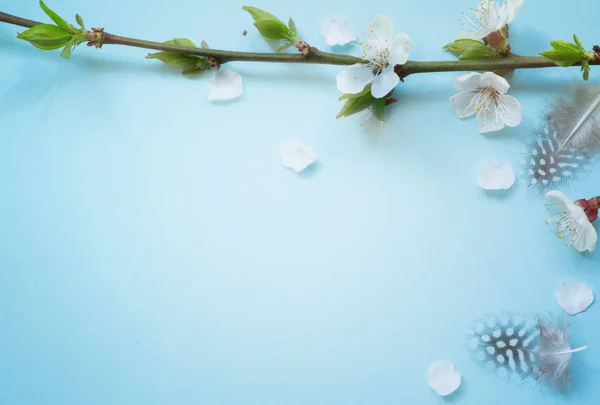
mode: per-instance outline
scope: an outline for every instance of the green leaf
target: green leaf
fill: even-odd
[[[209,47],[206,41],[202,40],[201,45],[202,48],[205,49],[209,49]]]
[[[189,70],[198,68],[198,64],[200,58],[181,54],[177,53],[167,52],[157,52],[159,53],[148,54],[145,59],[157,59],[166,64],[170,66],[178,68],[184,70]]]
[[[369,93],[360,97],[352,98],[348,99],[341,110],[335,118],[346,117],[355,114],[368,108],[374,104],[377,100]]]
[[[492,58],[492,57],[497,55],[497,51],[491,47],[487,46],[483,42],[471,39],[460,39],[444,46],[443,48],[459,58],[461,60],[479,60]]]
[[[52,50],[64,47],[73,37],[73,34],[58,27],[58,26],[47,24],[41,24],[33,27],[22,33],[19,33],[17,37],[29,42],[36,47],[43,50]]]
[[[297,28],[295,23],[291,17],[289,20],[288,26],[290,30],[290,31],[293,35],[297,35]]]
[[[186,38],[174,38],[174,39],[166,41],[163,43],[167,44],[179,46],[184,46],[196,48],[196,45],[190,40]]]
[[[383,98],[379,98],[374,101],[371,108],[372,108],[372,112],[374,117],[380,121],[385,121],[385,99]]]
[[[184,75],[190,75],[199,74],[207,70],[207,67],[195,67],[197,68],[187,69],[183,70],[182,73]]]
[[[576,45],[581,49],[585,51],[585,50],[579,38],[575,33],[574,35],[574,40]]]
[[[288,41],[279,46],[276,50],[276,52],[279,52],[284,50],[292,46],[293,45],[292,43]]]
[[[267,20],[275,20],[280,21],[276,16],[258,8],[250,6],[243,6],[242,9],[246,11],[251,15],[254,20],[254,21]]]
[[[44,1],[40,0],[39,4],[42,9],[57,25],[59,27],[66,31],[70,30],[69,24],[62,18],[57,14],[49,8],[48,8],[44,2]]]
[[[85,29],[84,21],[82,17],[78,14],[76,14],[76,19],[77,23],[81,26],[82,29]]]
[[[275,40],[288,39],[294,38],[293,37],[288,28],[285,24],[278,20],[258,20],[254,24],[264,38]]]
[[[370,82],[369,84],[365,86],[361,92],[354,94],[343,94],[339,99],[340,101],[350,99],[363,97],[364,96],[371,93],[372,84]]]
[[[60,55],[61,57],[65,59],[69,59],[71,55],[74,45],[73,41],[71,41],[67,43],[64,48]]]
[[[587,54],[581,45],[581,43],[577,37],[576,41],[579,43],[577,44],[562,40],[552,40],[550,43],[552,49],[539,53],[543,56],[554,61],[557,66],[566,67],[570,66],[578,62],[582,62],[587,59]]]

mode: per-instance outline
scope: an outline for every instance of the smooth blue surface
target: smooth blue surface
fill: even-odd
[[[205,97],[206,78],[186,79],[155,62],[143,60],[146,51],[107,46],[101,50],[78,48],[69,62],[54,53],[42,52],[15,38],[18,28],[0,24],[0,404],[36,404],[369,405],[454,403],[468,405],[594,405],[600,396],[600,309],[596,306],[574,319],[572,345],[589,344],[591,349],[574,356],[574,386],[570,394],[541,391],[499,380],[472,362],[462,342],[471,322],[485,312],[504,309],[525,312],[559,310],[554,295],[560,281],[577,278],[600,290],[600,252],[584,256],[562,246],[545,224],[544,203],[519,185],[504,196],[490,196],[477,187],[475,173],[487,157],[516,161],[545,97],[560,84],[579,82],[575,68],[515,72],[510,93],[521,101],[526,116],[521,127],[481,137],[473,120],[459,121],[449,101],[455,74],[416,75],[400,85],[390,119],[378,137],[364,135],[356,118],[335,120],[340,105],[335,84],[336,67],[233,63],[230,67],[244,75],[244,95],[233,103],[211,104]],[[155,40],[186,36],[215,48],[270,51],[240,7],[244,2],[105,0],[101,2],[53,0],[48,5],[65,16],[83,15],[88,26],[104,26],[109,32]],[[359,35],[365,22],[381,12],[412,37],[411,60],[451,59],[440,47],[454,38],[461,12],[474,5],[472,1],[362,1],[306,0],[299,2],[261,1],[254,4],[284,18],[293,16],[307,42],[325,49],[319,26],[324,18],[341,14]],[[569,39],[575,29],[588,47],[597,39],[597,3],[591,0],[575,3],[528,0],[510,29],[515,53],[534,54],[555,38]],[[431,361],[449,359],[463,372],[463,386],[451,400],[440,399],[428,386],[424,375]],[[320,158],[317,167],[299,176],[281,166],[280,145],[295,136],[314,148]],[[34,0],[0,0],[0,10],[38,20],[45,18]],[[574,198],[598,196],[599,172],[568,192]]]

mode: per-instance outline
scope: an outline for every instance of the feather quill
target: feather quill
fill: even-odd
[[[600,148],[600,89],[596,87],[588,87],[578,86],[573,88],[565,94],[552,97],[541,123],[534,132],[535,140],[527,144],[524,162],[522,167],[523,175],[528,186],[538,190],[540,194],[550,190],[570,185],[575,181],[583,176],[593,167]]]
[[[517,383],[529,382],[533,384],[539,383],[552,386],[560,391],[570,388],[571,377],[570,366],[572,354],[587,349],[587,346],[572,350],[569,345],[570,327],[568,322],[552,316],[537,316],[532,318],[522,315],[505,312],[500,314],[490,314],[477,321],[472,327],[469,336],[469,345],[474,358],[488,369],[495,372],[499,377],[511,380]]]

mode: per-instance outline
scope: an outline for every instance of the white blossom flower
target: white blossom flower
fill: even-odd
[[[458,39],[466,38],[480,40],[495,32],[500,30],[514,19],[524,2],[524,0],[505,0],[501,5],[495,0],[485,0],[480,3],[478,7],[473,10],[475,14],[475,21],[472,20],[463,13],[466,23],[460,22],[465,28],[470,30],[470,32],[460,32],[456,35]]]
[[[356,39],[349,26],[347,26],[342,18],[331,18],[333,19],[323,20],[321,27],[321,34],[325,37],[325,41],[326,45],[330,46],[339,45],[344,45]]]
[[[402,65],[408,61],[410,46],[410,38],[405,33],[401,33],[392,38],[392,24],[389,18],[382,16],[378,16],[365,25],[365,40],[360,45],[363,49],[363,58],[366,63],[347,66],[337,75],[337,86],[339,91],[343,93],[356,94],[362,91],[368,84],[372,83],[371,94],[376,98],[382,98],[395,88],[400,80],[393,68],[397,65]]]
[[[595,249],[597,241],[597,232],[585,212],[581,207],[576,205],[570,200],[560,191],[551,191],[546,194],[547,205],[546,206],[551,216],[546,222],[548,224],[554,224],[556,227],[555,232],[559,239],[564,239],[566,246],[572,246],[580,252],[588,251],[592,252]]]
[[[238,73],[223,67],[221,67],[213,72],[213,77],[209,79],[206,88],[208,100],[214,101],[221,100],[230,100],[239,97],[242,93],[242,87],[243,83],[242,76]]]
[[[478,125],[481,133],[497,131],[507,126],[514,127],[520,124],[522,119],[521,105],[516,99],[506,94],[510,86],[505,79],[491,72],[487,72],[482,74],[474,72],[455,78],[455,88],[459,93],[449,99],[456,109],[457,114],[460,118],[464,118],[476,115]]]

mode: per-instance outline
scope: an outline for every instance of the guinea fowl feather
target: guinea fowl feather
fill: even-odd
[[[576,86],[565,94],[552,97],[545,112],[541,123],[534,132],[536,139],[526,145],[526,152],[522,172],[528,186],[537,189],[541,193],[564,186],[568,186],[582,177],[594,167],[600,147],[600,90],[597,86],[591,87]]]
[[[486,368],[496,373],[499,377],[511,380],[516,383],[522,383],[529,382],[533,384],[539,383],[552,386],[560,391],[570,388],[571,377],[570,366],[572,354],[586,349],[587,346],[572,350],[569,345],[570,329],[569,323],[561,318],[550,316],[529,317],[522,315],[505,312],[498,314],[490,314],[480,319],[472,326],[469,336],[469,345],[474,358]]]

